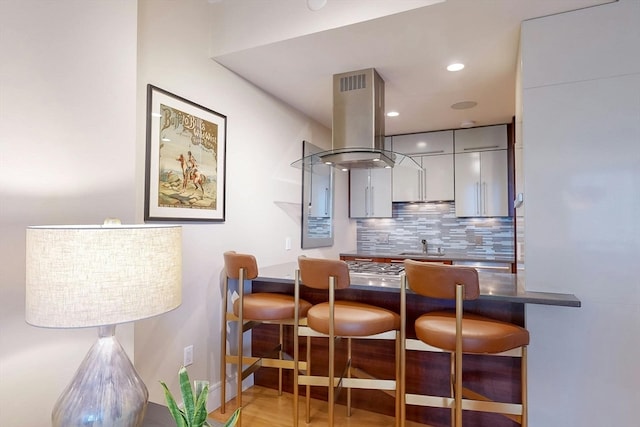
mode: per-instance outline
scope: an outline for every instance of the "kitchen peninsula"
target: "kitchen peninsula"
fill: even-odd
[[[573,294],[527,291],[525,285],[525,277],[521,274],[478,272],[481,292],[479,301],[494,301],[507,303],[532,304],[537,304],[572,307],[580,307],[582,302]],[[292,262],[266,267],[262,267],[257,278],[254,282],[262,285],[272,283],[273,292],[293,293],[294,274],[298,263]],[[400,279],[399,275],[390,276],[373,273],[351,273],[351,283],[350,290],[369,292],[392,292],[399,293],[400,287]],[[421,259],[412,255],[411,259]]]
[[[572,294],[545,293],[526,291],[524,276],[516,274],[479,271],[481,295],[478,300],[464,302],[467,311],[525,326],[525,304],[538,304],[557,306],[559,310],[568,307],[580,307],[581,301]],[[474,384],[472,388],[491,398],[516,402],[519,396],[520,378],[520,366],[511,358],[490,358],[474,355],[465,355],[465,383]],[[337,291],[336,296],[341,299],[364,302],[400,312],[400,278],[397,268],[394,274],[358,273],[350,272],[351,286],[347,289]],[[437,390],[445,395],[448,391],[449,356],[442,353],[408,354],[407,363],[407,389],[421,392]],[[393,378],[393,365],[394,349],[384,343],[362,340],[354,343],[353,356],[360,366],[365,364],[369,375],[379,378]],[[252,283],[252,292],[274,292],[292,294],[297,263],[293,262],[261,268],[258,277]],[[414,336],[413,325],[418,316],[428,311],[453,307],[449,301],[430,300],[409,292],[407,296],[408,336]],[[361,394],[359,390],[353,390],[353,407],[393,415],[394,403],[393,397],[382,393],[372,398],[370,393]],[[444,409],[407,406],[407,419],[435,426],[448,425],[449,411]],[[278,331],[271,325],[262,325],[254,330],[252,337],[252,352],[257,355],[270,350],[270,343],[277,339]],[[491,425],[495,427],[511,427],[517,424],[501,415],[468,411],[464,416],[469,425]],[[255,375],[255,384],[277,389],[277,371],[260,369]],[[318,344],[314,341],[314,369],[323,370],[327,367],[326,345],[320,338]],[[301,297],[314,304],[326,300],[325,292],[301,287]],[[326,389],[315,387],[311,390],[312,397],[326,400]],[[291,331],[287,331],[285,343],[285,352],[293,355]],[[284,390],[291,392],[292,379],[289,372],[285,372]],[[337,353],[346,347],[342,341],[337,343]],[[302,358],[306,356],[303,344],[300,349]],[[404,257],[415,259],[415,255]]]

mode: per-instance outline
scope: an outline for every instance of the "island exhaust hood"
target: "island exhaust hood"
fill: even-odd
[[[343,170],[379,168],[391,168],[401,163],[405,164],[413,163],[412,167],[419,167],[413,159],[385,148],[385,105],[384,101],[385,83],[374,68],[366,69],[333,75],[333,108],[332,131],[332,149],[315,154],[309,159],[301,159],[291,164],[295,166],[302,166],[322,163],[330,165]]]
[[[392,167],[394,163],[393,155],[389,152],[385,153],[385,107],[384,103],[385,83],[375,69],[367,69],[333,75],[333,92],[332,151],[321,156],[325,162],[330,162],[338,167],[357,168]]]

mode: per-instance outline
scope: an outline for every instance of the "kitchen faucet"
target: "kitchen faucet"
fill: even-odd
[[[422,252],[426,254],[427,252],[427,241],[426,239],[422,239],[421,241],[422,245]]]

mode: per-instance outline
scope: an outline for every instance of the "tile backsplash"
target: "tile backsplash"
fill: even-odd
[[[421,239],[426,239],[429,253],[440,247],[446,252],[463,252],[469,255],[508,257],[514,257],[514,241],[513,218],[506,217],[484,218],[456,218],[455,207],[453,202],[443,203],[393,203],[393,218],[363,219],[357,221],[357,252],[387,252],[422,251]]]

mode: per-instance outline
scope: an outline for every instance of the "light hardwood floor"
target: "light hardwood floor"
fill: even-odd
[[[292,418],[293,410],[293,395],[286,393],[279,397],[276,390],[258,386],[254,386],[243,393],[242,427],[290,427],[294,424]],[[346,406],[336,405],[335,416],[335,425],[353,427],[391,427],[395,425],[395,421],[392,417],[353,408],[351,417],[346,417]],[[304,396],[300,398],[300,416],[299,427],[327,426],[327,402],[313,399],[311,405],[311,424],[305,424]],[[235,406],[235,399],[227,403],[227,409],[225,414],[220,414],[219,408],[209,414],[210,418],[223,422],[231,415]],[[407,421],[407,427],[429,427],[426,425]]]

